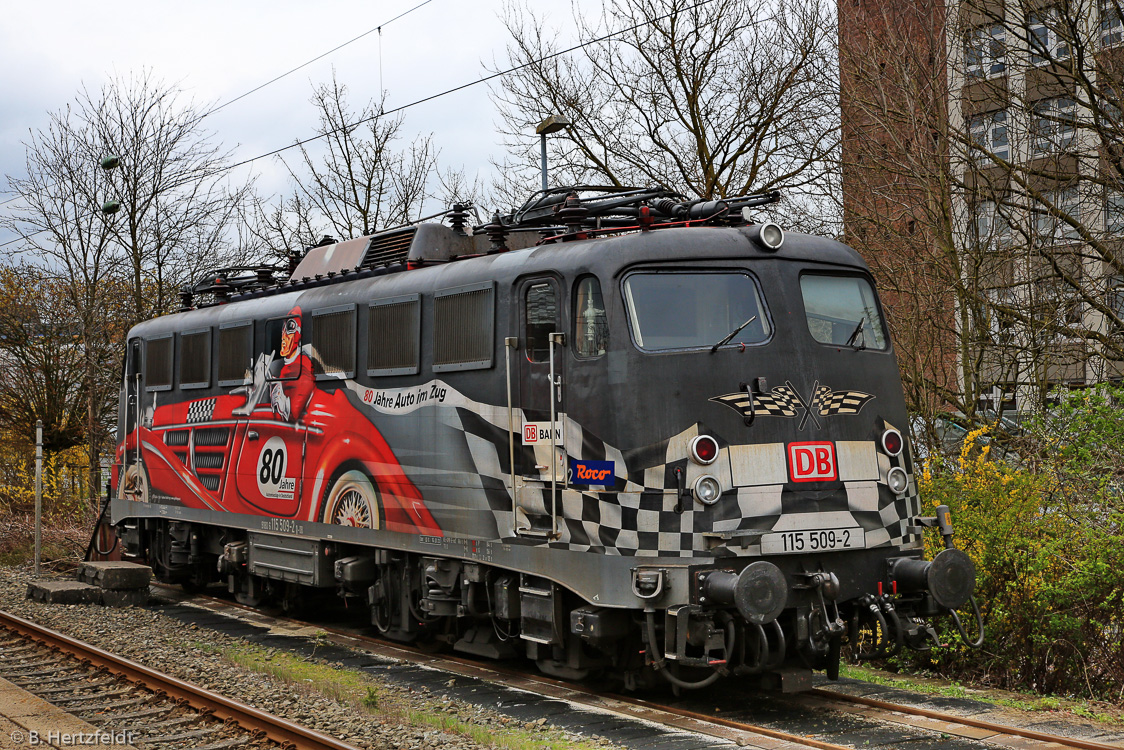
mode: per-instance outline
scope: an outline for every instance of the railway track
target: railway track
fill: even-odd
[[[186,748],[194,750],[222,750],[229,748],[279,747],[294,750],[357,750],[352,746],[224,696],[177,679],[6,612],[0,611],[0,677],[107,732],[124,733],[137,748],[156,750]]]
[[[783,719],[766,726],[743,717],[717,715],[727,711],[701,710],[698,702],[659,701],[605,692],[589,687],[466,657],[429,653],[418,649],[373,638],[356,631],[271,615],[222,599],[206,596],[186,596],[175,587],[157,586],[174,600],[186,601],[209,610],[276,630],[307,633],[310,627],[325,633],[329,642],[371,654],[526,691],[584,706],[685,731],[697,732],[751,747],[776,748],[815,747],[823,750],[888,745],[871,740],[877,729],[864,733],[858,723],[893,727],[916,734],[912,739],[902,738],[901,743],[947,738],[958,748],[1072,748],[1076,750],[1122,750],[1124,743],[1065,736],[907,704],[896,703],[819,688],[793,696],[784,696],[778,701],[795,707],[807,715],[834,712],[840,725],[849,724],[846,732],[832,732],[829,722],[822,722],[822,729],[808,733],[783,730]],[[847,740],[833,738],[832,734],[846,734]],[[945,747],[938,743],[922,747]],[[753,715],[754,708],[743,713]]]

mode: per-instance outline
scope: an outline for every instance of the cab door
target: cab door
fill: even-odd
[[[293,315],[268,321],[254,376],[255,381],[244,407],[234,413],[240,422],[235,436],[236,456],[234,467],[238,494],[248,503],[272,516],[291,517],[297,512],[300,502],[307,434],[305,406],[313,388],[314,377],[310,360],[299,343],[284,357],[282,338],[300,335],[300,316]]]
[[[556,277],[541,277],[521,281],[516,294],[519,347],[517,351],[518,399],[516,413],[523,414],[517,437],[515,529],[517,533],[545,536],[557,536],[561,507],[561,492],[567,485],[564,386],[564,355],[565,340],[562,316],[563,285]]]

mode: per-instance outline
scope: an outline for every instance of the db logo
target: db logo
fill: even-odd
[[[534,424],[526,424],[524,427],[524,444],[534,443],[538,443],[538,426]]]
[[[788,458],[791,481],[796,482],[821,481],[829,481],[837,479],[837,475],[834,446],[832,442],[803,442],[788,444]]]

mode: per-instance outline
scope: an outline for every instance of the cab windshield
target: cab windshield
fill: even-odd
[[[624,282],[624,295],[633,337],[638,347],[647,351],[711,347],[721,342],[726,346],[762,343],[770,337],[771,329],[755,281],[745,272],[691,273],[659,272],[640,272],[628,276]]]
[[[861,277],[806,274],[801,277],[800,283],[809,330],[815,340],[821,343],[840,346],[848,346],[858,349],[887,349],[887,341],[875,294],[869,283]]]

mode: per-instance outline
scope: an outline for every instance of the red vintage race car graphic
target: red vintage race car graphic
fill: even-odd
[[[315,387],[304,354],[289,358],[276,377],[264,378],[265,368],[256,368],[255,384],[226,395],[154,407],[118,448],[118,463],[123,467],[118,482],[118,496],[135,500],[179,504],[192,507],[440,536],[442,531],[427,508],[419,490],[406,475],[394,453],[370,420],[353,405],[342,387],[329,391]],[[285,367],[302,373],[285,380]]]

